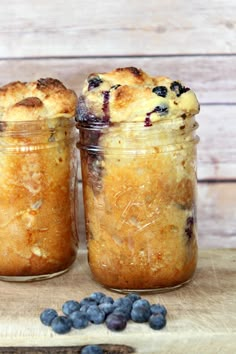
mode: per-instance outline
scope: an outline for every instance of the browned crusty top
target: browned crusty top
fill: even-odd
[[[51,78],[43,78],[33,82],[22,82],[18,81],[10,83],[0,88],[0,120],[5,121],[24,121],[44,119],[50,119],[60,117],[65,117],[69,118],[75,115],[77,101],[77,97],[74,91],[66,88],[59,80]]]
[[[79,102],[78,119],[82,121],[86,121],[86,113],[89,121],[94,116],[97,120],[115,122],[122,122],[143,121],[147,124],[163,119],[171,119],[182,116],[186,118],[194,115],[199,112],[199,103],[193,91],[178,81],[162,76],[151,77],[142,70],[134,67],[128,67],[124,68],[119,68],[107,73],[96,73],[90,74],[84,84],[82,95]]]

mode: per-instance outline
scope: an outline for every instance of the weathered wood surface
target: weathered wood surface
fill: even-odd
[[[0,346],[0,352],[6,354],[49,354],[47,353],[54,354],[79,354],[84,346],[77,345],[75,346],[69,346],[63,347],[65,346],[47,347],[15,347],[1,348]],[[133,348],[129,346],[116,344],[117,345],[107,344],[103,344],[99,347],[103,349],[103,354],[125,354],[134,353],[134,349]]]
[[[193,281],[183,288],[167,293],[144,296],[152,303],[159,302],[165,305],[168,311],[167,326],[160,331],[151,330],[147,324],[138,324],[130,322],[124,332],[117,333],[111,332],[103,325],[91,325],[87,328],[82,330],[73,330],[65,335],[58,335],[52,332],[50,328],[43,326],[39,320],[39,314],[45,307],[53,307],[61,313],[61,307],[64,301],[71,299],[79,300],[95,291],[104,291],[115,298],[120,296],[104,289],[93,281],[89,272],[85,252],[80,253],[77,261],[72,269],[67,273],[51,280],[25,284],[9,283],[1,282],[0,301],[0,349],[4,351],[4,347],[59,347],[67,346],[62,353],[79,353],[79,346],[89,344],[122,344],[134,348],[135,353],[157,354],[162,353],[178,354],[182,353],[197,354],[202,353],[213,354],[217,353],[226,354],[236,353],[236,302],[235,298],[236,286],[235,278],[236,274],[236,250],[201,250],[199,258],[198,268]],[[77,347],[77,351],[71,352],[71,345]],[[109,351],[109,354],[118,353],[114,351]],[[53,352],[48,348],[48,352]]]
[[[236,110],[236,105],[229,105],[225,106],[217,105],[203,105],[201,108],[201,112],[197,118],[199,125],[198,134],[200,138],[200,142],[198,146],[198,176],[199,180],[207,180],[236,179],[236,126],[235,122]]]
[[[148,0],[150,1],[126,0],[115,1],[105,0],[102,3],[94,0],[67,0],[66,2],[58,0],[50,2],[46,0],[37,1],[27,0],[22,1],[14,0],[1,0],[0,25],[0,57],[72,56],[77,55],[83,56],[90,55],[133,55],[140,54],[151,55],[155,54],[224,53],[236,53],[235,28],[236,14],[236,4],[234,0],[210,0],[174,1],[170,0],[164,1]]]
[[[37,79],[41,77],[53,77],[58,78],[78,93],[80,92],[87,75],[93,72],[105,72],[113,69],[117,67],[136,66],[144,69],[152,75],[165,75],[175,79],[179,79],[185,83],[195,91],[201,103],[213,103],[220,104],[236,103],[236,55],[224,56],[225,55],[207,56],[184,56],[180,55],[172,56],[166,56],[146,57],[128,56],[117,58],[102,58],[98,57],[92,58],[86,58],[80,57],[72,59],[68,58],[34,59],[7,59],[0,59],[0,86],[15,80],[29,81]]]
[[[228,248],[232,247],[236,248],[236,209],[235,205],[236,195],[236,183],[198,183],[198,221],[199,243],[200,248],[218,247],[219,248]]]

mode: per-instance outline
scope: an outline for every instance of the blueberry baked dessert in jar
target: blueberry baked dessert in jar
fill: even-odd
[[[75,141],[78,134],[74,120],[77,102],[77,97],[75,93],[67,88],[58,80],[50,78],[29,82],[16,82],[10,83],[0,88],[0,178],[1,188],[0,211],[0,279],[10,281],[29,281],[52,277],[66,271],[75,260],[78,246],[78,236],[76,231],[77,203],[76,180],[78,151]]]
[[[152,77],[140,69],[129,67],[117,69],[107,73],[91,74],[86,81],[79,99],[76,119],[80,135],[79,147],[81,155],[81,161],[89,264],[94,279],[106,287],[120,292],[137,291],[164,291],[178,287],[192,279],[197,263],[196,187],[196,147],[199,139],[196,134],[197,124],[194,117],[199,111],[199,104],[194,92],[180,82],[162,76]]]

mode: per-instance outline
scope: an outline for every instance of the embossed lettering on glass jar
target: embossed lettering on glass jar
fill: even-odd
[[[192,278],[197,264],[196,190],[196,146],[198,139],[196,132],[197,124],[194,117],[186,119],[184,116],[179,118],[160,120],[144,126],[143,122],[100,122],[90,119],[79,120],[78,127],[80,131],[80,144],[84,198],[89,264],[94,278],[106,287],[119,291],[163,291],[181,286]]]
[[[76,192],[77,150],[75,146],[75,139],[78,132],[75,127],[74,118],[58,118],[29,121],[0,121],[0,173],[1,189],[0,212],[0,280],[27,281],[48,278],[65,272],[75,261],[78,244],[76,229],[76,213],[77,197]]]

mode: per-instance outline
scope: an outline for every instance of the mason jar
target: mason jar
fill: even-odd
[[[0,279],[11,281],[28,281],[49,278],[60,274],[69,269],[75,260],[78,246],[77,223],[77,213],[76,209],[78,205],[76,175],[78,161],[75,141],[77,132],[73,118],[61,117],[60,118],[29,121],[0,121],[0,180],[1,188],[0,211]]]
[[[81,155],[82,177],[89,264],[94,279],[105,287],[121,292],[135,291],[142,292],[160,292],[176,288],[188,282],[192,277],[196,268],[198,251],[197,242],[196,195],[197,180],[196,175],[196,146],[198,139],[196,132],[197,124],[194,117],[186,118],[183,114],[181,118],[160,120],[144,126],[142,122],[113,122],[79,121],[77,126],[80,131],[80,141],[78,145]]]

